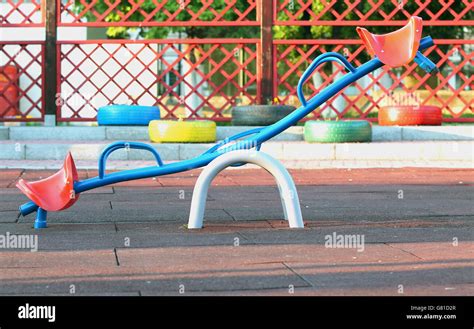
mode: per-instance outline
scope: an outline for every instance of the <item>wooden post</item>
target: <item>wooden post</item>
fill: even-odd
[[[259,7],[258,14],[261,28],[260,39],[260,50],[257,55],[259,55],[257,71],[257,79],[261,89],[260,100],[260,104],[267,104],[273,100],[273,34],[272,30],[273,22],[273,1],[263,0],[259,0]]]
[[[45,78],[43,82],[44,88],[44,104],[45,114],[48,118],[45,117],[45,124],[50,125],[55,125],[56,121],[57,105],[56,107],[57,75],[57,52],[56,48],[57,36],[57,14],[58,10],[57,5],[57,0],[43,0],[43,6],[45,21],[45,41],[44,76]]]

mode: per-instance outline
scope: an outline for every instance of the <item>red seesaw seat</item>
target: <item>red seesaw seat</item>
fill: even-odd
[[[78,180],[77,170],[72,155],[68,153],[62,168],[56,173],[51,176],[41,180],[33,182],[28,182],[22,179],[19,180],[16,185],[28,198],[41,208],[47,211],[59,211],[70,207],[76,202],[79,196],[74,194],[74,181]]]
[[[419,47],[422,33],[422,18],[413,15],[406,26],[396,31],[382,35],[375,35],[363,28],[358,27],[357,31],[371,55],[377,56],[380,61],[391,67],[398,67],[409,63],[414,59]]]

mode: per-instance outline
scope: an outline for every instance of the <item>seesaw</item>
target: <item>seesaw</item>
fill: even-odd
[[[432,38],[428,36],[422,39],[422,19],[414,15],[405,26],[398,30],[384,35],[375,35],[358,26],[357,31],[368,51],[374,58],[356,68],[341,54],[334,52],[328,52],[320,55],[312,62],[300,78],[297,87],[297,95],[302,105],[296,110],[279,121],[269,126],[250,130],[233,136],[220,142],[199,156],[192,159],[174,163],[164,164],[155,149],[148,144],[135,142],[116,142],[106,147],[100,157],[98,167],[98,176],[84,180],[79,180],[73,158],[70,153],[66,157],[62,168],[50,177],[34,182],[28,182],[20,178],[16,186],[32,201],[19,206],[20,215],[25,216],[33,212],[37,213],[34,227],[38,229],[46,227],[47,212],[67,209],[77,202],[81,193],[96,188],[120,182],[154,177],[181,172],[207,166],[199,178],[194,191],[188,228],[201,228],[204,210],[205,196],[211,180],[219,171],[230,165],[239,165],[250,162],[265,168],[276,178],[280,191],[286,219],[289,221],[290,227],[303,227],[297,194],[291,177],[283,166],[278,161],[259,151],[262,144],[295,124],[350,84],[385,65],[393,68],[408,64],[413,60],[430,75],[438,71],[435,64],[423,55],[422,51],[434,45]],[[158,165],[105,174],[106,160],[111,153],[121,148],[142,149],[151,152]],[[346,68],[348,72],[309,100],[305,99],[302,87],[318,66],[331,61],[337,62]]]

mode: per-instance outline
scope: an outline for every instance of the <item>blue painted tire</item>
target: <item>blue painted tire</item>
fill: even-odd
[[[151,120],[160,120],[160,112],[158,107],[150,106],[128,105],[108,105],[110,106],[105,106],[98,109],[97,121],[100,126],[105,125],[134,125],[147,126]]]
[[[318,121],[310,120],[305,123],[304,130],[304,138],[306,142],[329,143],[367,142],[370,142],[372,138],[372,126],[370,122],[365,120],[329,121]]]

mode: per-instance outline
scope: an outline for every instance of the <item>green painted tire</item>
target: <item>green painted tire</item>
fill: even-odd
[[[370,142],[372,138],[372,127],[370,121],[360,120],[352,120],[348,121],[306,121],[304,128],[304,138],[306,142],[327,143],[363,142]]]

